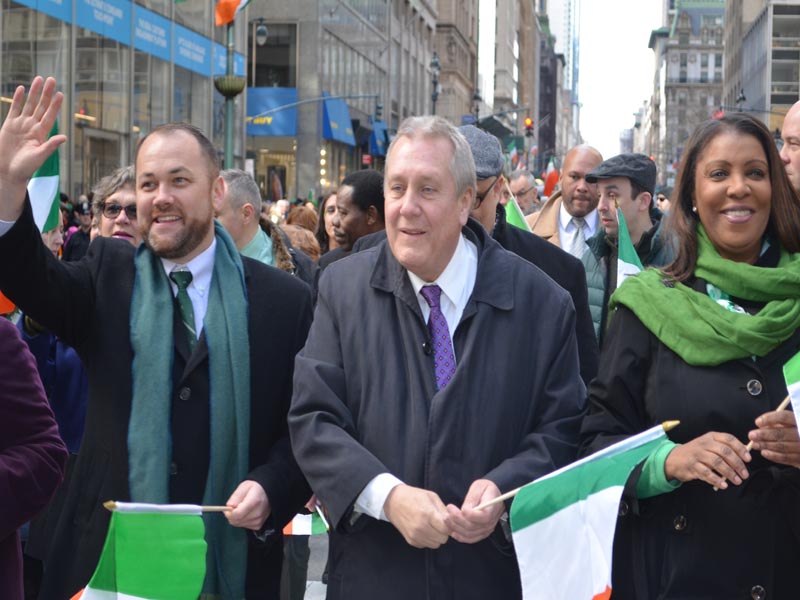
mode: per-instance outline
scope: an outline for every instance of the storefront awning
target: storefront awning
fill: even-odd
[[[348,106],[344,100],[329,98],[323,101],[323,138],[338,141],[350,146],[356,145]]]
[[[386,152],[388,148],[389,140],[388,128],[385,122],[373,120],[373,131],[370,138],[370,154],[377,156],[386,156]]]
[[[248,87],[247,92],[247,103],[246,134],[254,136],[286,136],[293,137],[297,135],[297,107],[286,108],[267,114],[262,113],[284,106],[296,103],[298,99],[297,88],[258,87],[254,88]]]

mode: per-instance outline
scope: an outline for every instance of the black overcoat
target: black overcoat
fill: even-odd
[[[366,484],[383,471],[392,473],[405,483],[436,492],[444,502],[460,506],[473,480],[489,478],[503,491],[511,490],[572,460],[585,401],[585,387],[580,379],[572,302],[568,294],[532,264],[501,248],[476,222],[462,232],[479,248],[475,287],[453,336],[458,369],[447,387],[437,392],[430,338],[408,275],[392,254],[387,242],[331,264],[321,277],[316,313],[307,344],[296,360],[294,393],[289,420],[295,456],[332,519],[328,589],[329,600],[519,598],[521,591],[515,555],[500,526],[484,541],[471,545],[451,541],[437,550],[413,549],[391,524],[362,515],[351,525],[352,506]],[[532,301],[549,307],[549,319],[532,320],[527,309]]]
[[[716,492],[706,482],[692,481],[669,493],[638,501],[628,492],[622,498],[614,547],[612,584],[614,599],[658,600],[695,598],[726,600],[790,599],[799,597],[795,566],[800,558],[800,469],[773,464],[754,452],[746,483]],[[745,442],[757,416],[776,408],[787,393],[781,370],[784,363],[800,349],[800,331],[763,358],[735,360],[711,367],[691,366],[660,342],[628,308],[620,307],[613,316],[601,356],[599,374],[589,388],[590,411],[582,427],[586,453],[667,420],[680,420],[680,425],[668,434],[674,442],[685,443],[710,431],[730,433]],[[695,281],[696,290],[704,292],[704,282]],[[663,307],[666,319],[671,318],[668,307]]]
[[[89,401],[85,433],[76,463],[72,466],[67,489],[63,490],[63,507],[45,564],[42,598],[68,598],[87,583],[97,563],[106,534],[110,513],[102,507],[103,500],[129,501],[127,440],[131,401],[133,355],[129,335],[130,306],[134,279],[134,248],[127,243],[101,237],[93,242],[85,259],[71,264],[57,261],[43,245],[27,200],[22,216],[0,240],[0,288],[27,313],[77,350],[89,374]],[[292,456],[286,422],[291,393],[294,356],[303,345],[311,319],[311,300],[308,286],[292,276],[243,257],[248,297],[251,386],[250,471],[248,478],[258,481],[267,492],[273,510],[269,522],[279,531],[262,543],[249,535],[248,597],[277,598],[282,548],[280,529],[311,494]],[[173,473],[170,483],[171,501],[201,503],[204,477],[208,459],[208,356],[203,337],[189,360],[185,349],[176,344],[172,402]]]

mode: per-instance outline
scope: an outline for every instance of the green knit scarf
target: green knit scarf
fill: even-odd
[[[224,505],[230,495],[249,472],[250,379],[247,293],[241,257],[229,235],[215,222],[216,246],[208,306],[203,326],[208,351],[210,395],[210,460],[203,504]],[[173,317],[174,297],[161,260],[142,244],[135,257],[136,272],[130,314],[130,335],[134,358],[132,366],[133,387],[131,412],[128,431],[129,481],[131,500],[138,502],[169,503],[169,465],[171,461],[170,402],[173,392]],[[231,527],[220,513],[205,513],[204,517],[208,546],[206,579],[202,590],[228,600],[241,600],[244,596],[247,555],[247,539],[244,529]]]
[[[790,254],[782,250],[778,266],[774,268],[759,267],[722,258],[714,247],[702,226],[697,225],[698,255],[695,276],[708,282],[735,298],[766,303],[756,315],[732,313],[709,297],[667,277],[660,270],[650,269],[628,278],[609,300],[609,310],[613,311],[618,304],[630,309],[657,338],[690,365],[712,366],[736,359],[765,355],[791,336],[800,326],[800,254]]]

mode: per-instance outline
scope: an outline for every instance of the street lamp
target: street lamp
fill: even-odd
[[[257,50],[257,47],[263,47],[267,42],[269,33],[264,17],[260,17],[252,21],[253,26],[252,41],[251,66],[251,87],[256,87],[256,82]]]
[[[215,88],[226,98],[225,109],[224,168],[233,168],[233,152],[235,97],[243,91],[246,85],[246,79],[234,75],[234,53],[235,49],[234,22],[232,19],[226,26],[227,50],[226,75],[215,77],[214,82]]]
[[[439,59],[438,54],[435,49],[430,63],[432,87],[431,99],[432,101],[432,114],[436,115],[436,105],[439,95],[439,77],[441,70],[441,65]]]

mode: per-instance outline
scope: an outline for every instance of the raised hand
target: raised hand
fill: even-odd
[[[66,141],[66,136],[61,134],[47,138],[58,115],[63,99],[63,93],[55,92],[56,82],[52,77],[45,80],[37,76],[32,82],[26,98],[24,86],[19,86],[15,91],[10,109],[0,131],[0,220],[15,221],[22,212],[27,181],[33,174],[56,149],[60,145]]]
[[[794,413],[790,409],[780,411],[772,411],[759,416],[756,420],[757,429],[749,432],[749,438],[753,444],[752,448],[761,452],[764,458],[773,462],[791,466],[800,467],[800,438]]]
[[[728,433],[709,432],[687,443],[675,447],[666,458],[664,469],[667,479],[683,481],[702,480],[719,489],[726,489],[729,481],[739,486],[749,475],[745,463],[751,461],[751,456],[744,444]]]

